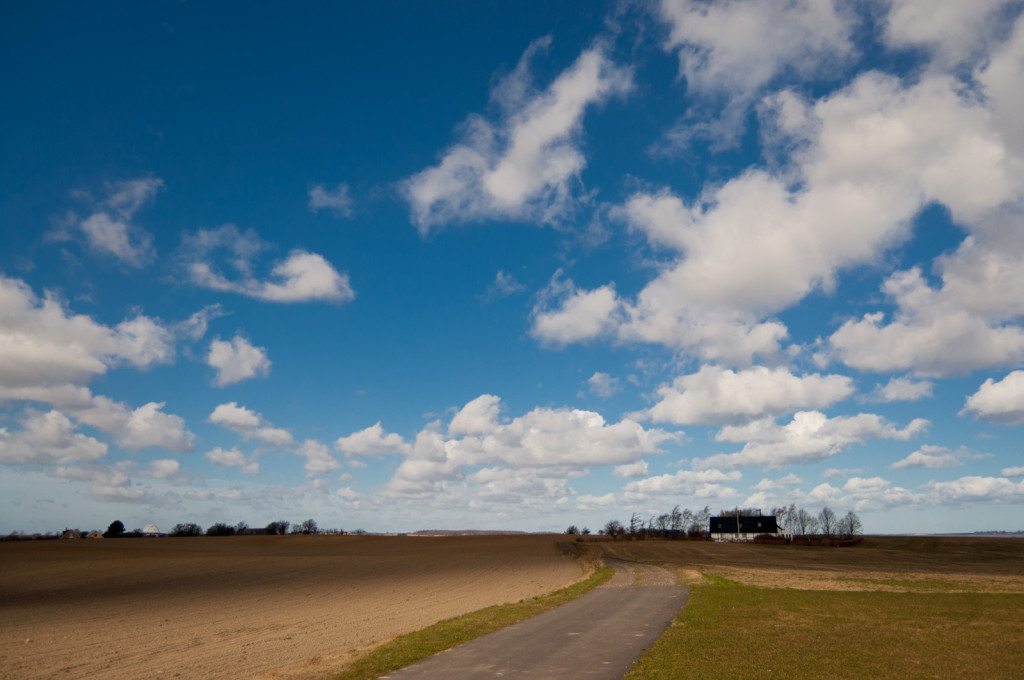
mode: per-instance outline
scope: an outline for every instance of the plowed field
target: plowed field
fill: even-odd
[[[578,562],[559,553],[554,536],[402,537],[262,536],[16,542],[0,543],[0,678],[261,678],[318,677],[334,671],[361,650],[440,620],[495,604],[517,601],[563,587],[584,575]]]

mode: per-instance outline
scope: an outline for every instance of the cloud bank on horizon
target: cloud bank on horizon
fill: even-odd
[[[32,6],[15,10],[0,32],[10,64],[0,78],[13,103],[3,114],[0,196],[5,236],[0,269],[0,531],[157,524],[316,519],[321,526],[398,531],[435,528],[558,530],[684,507],[830,506],[860,512],[868,532],[1024,530],[1024,266],[1024,8],[1019,1],[663,0],[658,4],[562,3],[527,12],[514,5],[312,5],[238,22],[237,10],[165,3],[79,8],[55,17]]]

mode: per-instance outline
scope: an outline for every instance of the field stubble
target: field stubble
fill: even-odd
[[[285,536],[0,543],[0,678],[260,678],[329,677],[351,659],[381,642],[460,614],[549,592],[577,580],[584,574],[579,562],[561,554],[552,536],[383,537]]]

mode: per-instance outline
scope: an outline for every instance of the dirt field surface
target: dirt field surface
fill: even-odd
[[[558,550],[555,536],[403,537],[261,536],[13,542],[0,543],[0,678],[315,678],[329,675],[354,656],[383,641],[463,613],[556,590],[584,576],[580,563]]]
[[[811,590],[859,591],[1024,593],[1024,538],[982,537],[866,537],[860,545],[850,547],[830,548],[707,542],[682,540],[606,541],[594,543],[607,557],[660,564],[675,570],[682,583],[697,583],[703,573],[754,586]]]

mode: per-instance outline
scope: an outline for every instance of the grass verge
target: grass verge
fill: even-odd
[[[609,580],[614,572],[610,567],[604,566],[597,569],[586,579],[555,592],[510,604],[494,606],[440,622],[425,629],[401,636],[376,648],[367,655],[352,662],[346,670],[335,676],[335,680],[371,680],[455,646],[547,611],[577,598]]]
[[[851,592],[758,588],[714,577],[703,584],[692,586],[690,600],[675,622],[633,668],[626,680],[741,678],[994,678],[1020,678],[1020,651],[1024,636],[1024,595],[995,593]]]

